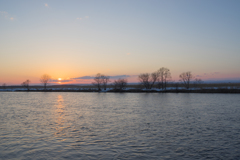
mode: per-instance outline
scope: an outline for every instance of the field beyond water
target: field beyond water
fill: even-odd
[[[100,91],[99,89],[92,85],[49,85],[45,90],[43,86],[31,86],[27,89],[26,87],[20,86],[10,86],[2,87],[1,86],[0,91],[4,92],[8,91],[12,92],[26,92],[24,91],[31,92],[161,92],[182,93],[240,93],[240,83],[205,83],[203,84],[190,84],[190,89],[186,89],[182,84],[175,85],[177,84],[168,84],[166,89],[162,89],[155,86],[151,89],[146,89],[141,85],[137,84],[133,85],[128,85],[122,89],[115,89],[114,86],[110,85],[109,84],[105,91],[102,87]]]

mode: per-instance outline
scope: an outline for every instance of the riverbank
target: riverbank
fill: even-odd
[[[111,89],[103,90],[99,91],[95,89],[45,89],[47,90],[41,89],[33,89],[29,90],[25,89],[0,89],[0,92],[90,92],[109,93],[240,93],[240,89],[229,89],[225,88],[209,89],[200,89],[192,88],[190,89],[169,89],[165,90],[157,89],[147,89],[149,90],[143,89],[122,89],[124,90]]]

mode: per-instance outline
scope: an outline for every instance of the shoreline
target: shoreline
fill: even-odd
[[[109,90],[105,91],[89,90],[54,90],[50,89],[48,90],[0,90],[0,92],[77,92],[102,93],[231,93],[238,94],[240,93],[240,89],[210,89],[192,90],[185,90],[181,89],[175,90],[163,90],[165,91],[147,90],[135,89],[127,90]]]

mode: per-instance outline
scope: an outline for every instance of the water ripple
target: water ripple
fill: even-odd
[[[0,159],[192,159],[240,159],[240,141],[239,137],[240,129],[240,99],[238,94],[233,95],[227,94],[176,94],[142,93],[126,94],[110,93],[104,94],[92,93],[8,93],[0,92]]]

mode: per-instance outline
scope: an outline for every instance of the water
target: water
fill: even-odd
[[[0,159],[192,159],[240,159],[240,94],[179,94],[171,93],[167,94],[155,93],[65,93],[34,93],[0,92]]]

